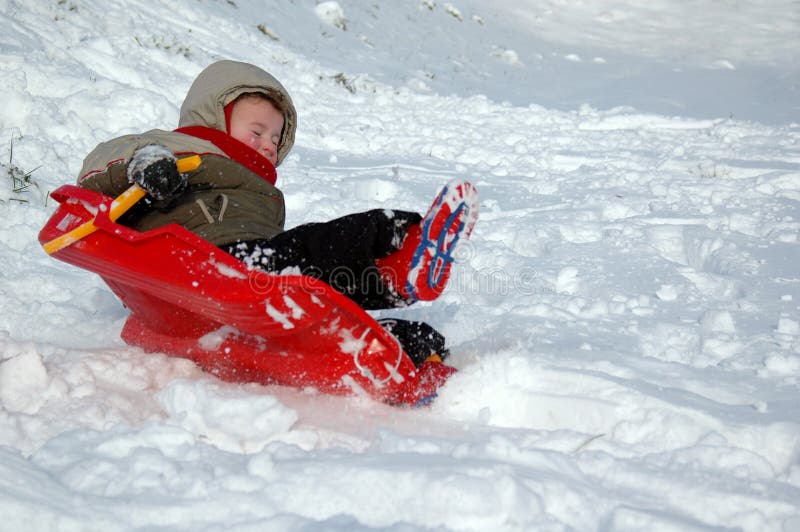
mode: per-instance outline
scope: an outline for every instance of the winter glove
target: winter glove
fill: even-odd
[[[134,183],[143,188],[152,199],[165,204],[178,196],[187,187],[187,176],[178,172],[175,156],[165,147],[158,145],[148,145],[135,152],[127,168],[128,181]]]

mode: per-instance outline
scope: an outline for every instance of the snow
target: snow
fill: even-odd
[[[420,530],[800,530],[800,170],[800,8],[795,0],[748,2],[605,0],[601,2],[479,0],[364,2],[174,0],[130,3],[120,0],[0,1],[0,176],[0,508],[3,530]],[[187,361],[128,347],[118,337],[128,313],[98,277],[47,257],[35,237],[55,207],[47,192],[76,178],[84,155],[98,143],[118,135],[176,126],[180,102],[195,74],[219,57],[255,62],[277,76],[289,89],[300,112],[296,147],[278,171],[290,226],[372,208],[424,210],[443,183],[465,176],[479,188],[481,214],[471,240],[458,250],[451,284],[439,300],[380,315],[426,320],[446,334],[457,372],[428,409],[392,408],[362,396],[332,397],[310,390],[222,383]],[[205,340],[212,346],[233,331],[224,328]]]

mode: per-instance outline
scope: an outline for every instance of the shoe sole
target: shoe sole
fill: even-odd
[[[412,300],[433,300],[441,294],[449,279],[450,268],[454,260],[453,253],[460,240],[469,238],[478,217],[478,204],[477,191],[471,183],[463,181],[450,181],[437,196],[421,224],[421,240],[412,256],[410,269],[405,288]]]

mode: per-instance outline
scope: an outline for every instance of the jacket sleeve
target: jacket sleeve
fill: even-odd
[[[102,143],[89,153],[85,159],[78,180],[78,185],[113,197],[120,194],[130,186],[127,176],[127,166],[132,156],[138,149],[147,145],[158,143],[157,139],[153,138],[146,134],[140,135],[127,135]]]
[[[173,132],[154,129],[140,134],[122,136],[100,144],[85,157],[78,179],[78,185],[111,196],[117,196],[130,186],[127,176],[127,166],[136,151],[143,147],[156,144],[164,146],[179,157],[194,154],[216,154],[227,158],[217,147],[204,140]]]

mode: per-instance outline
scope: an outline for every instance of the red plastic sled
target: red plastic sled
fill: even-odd
[[[191,360],[225,381],[270,383],[311,388],[334,394],[361,393],[391,404],[417,404],[430,397],[455,369],[437,362],[427,362],[417,369],[397,341],[358,305],[319,280],[299,275],[272,275],[247,268],[245,264],[176,224],[141,233],[111,221],[108,215],[112,198],[76,186],[64,185],[50,195],[61,204],[39,235],[39,241],[44,244],[93,219],[98,231],[52,254],[58,259],[99,274],[131,312],[121,333],[123,340],[148,352],[162,352]]]

